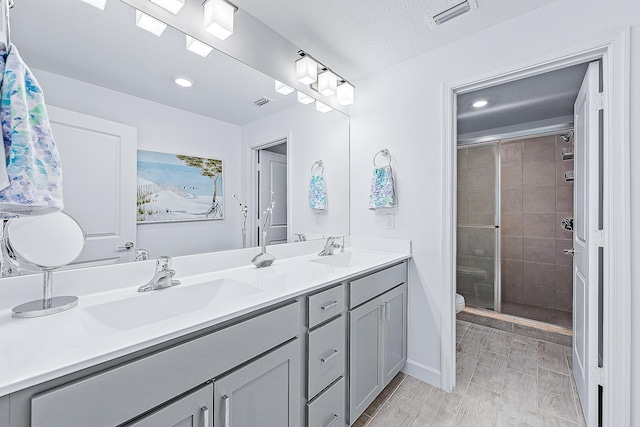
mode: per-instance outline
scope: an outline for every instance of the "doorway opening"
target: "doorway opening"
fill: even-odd
[[[266,244],[270,245],[287,243],[288,239],[287,202],[288,187],[287,172],[287,138],[264,145],[256,149],[257,153],[256,160],[257,179],[256,186],[257,190],[255,195],[256,205],[258,209],[257,234],[258,238],[258,245],[262,245],[263,212],[273,203],[275,208],[264,225],[266,232]]]

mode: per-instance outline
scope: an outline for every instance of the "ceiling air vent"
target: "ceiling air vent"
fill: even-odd
[[[459,0],[448,4],[425,16],[430,27],[434,28],[440,25],[466,13],[473,9],[477,9],[478,8],[476,0],[471,0],[459,1]]]
[[[255,104],[255,105],[260,107],[270,102],[273,102],[273,100],[267,97],[262,97],[252,102]]]

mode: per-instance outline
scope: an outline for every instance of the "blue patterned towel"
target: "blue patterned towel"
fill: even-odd
[[[309,208],[317,210],[322,210],[326,209],[327,205],[326,196],[326,187],[324,177],[322,174],[313,174],[310,181],[309,198]]]
[[[379,167],[374,169],[369,200],[369,209],[374,210],[384,208],[392,208],[396,207],[396,198],[392,170],[390,165]]]
[[[15,46],[11,45],[8,56],[0,58],[0,69],[2,73],[0,114],[2,122],[6,171],[0,167],[0,217],[9,217],[17,215],[40,215],[62,210],[62,178],[59,154],[53,138],[42,92],[35,78],[20,56]]]

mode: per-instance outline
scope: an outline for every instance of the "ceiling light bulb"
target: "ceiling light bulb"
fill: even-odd
[[[82,1],[102,10],[104,10],[107,2],[107,0],[82,0]]]
[[[318,74],[317,73],[317,62],[307,55],[305,55],[296,61],[296,77],[302,84],[309,85],[317,81]]]
[[[347,82],[343,82],[337,89],[337,102],[341,105],[346,106],[354,103],[354,86]]]
[[[294,90],[293,88],[277,80],[275,80],[275,90],[280,93],[284,95],[287,95],[293,92]]]
[[[303,93],[299,91],[298,92],[297,97],[299,102],[303,104],[310,104],[310,103],[314,102],[314,98]]]
[[[173,80],[179,86],[187,88],[193,86],[194,82],[193,80],[187,77],[183,76],[175,76]]]
[[[475,108],[480,108],[485,107],[488,103],[488,101],[486,100],[478,100],[474,102],[473,102],[472,106]]]
[[[208,56],[214,48],[188,35],[186,35],[186,49],[203,57]]]
[[[337,76],[333,72],[329,71],[325,71],[318,76],[318,92],[326,96],[330,96],[336,93],[337,89]]]
[[[152,33],[157,36],[161,36],[164,31],[168,25],[136,9],[136,25],[141,28]]]
[[[235,7],[226,1],[224,0],[207,0],[204,4],[204,29],[208,32],[223,41],[233,33]]]
[[[325,113],[330,111],[334,109],[333,108],[319,101],[316,101],[316,110],[320,112]]]
[[[185,3],[185,0],[150,0],[150,1],[167,10],[175,15],[181,10]]]

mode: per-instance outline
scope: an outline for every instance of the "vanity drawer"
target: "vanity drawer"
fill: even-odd
[[[340,376],[344,374],[345,368],[345,343],[346,323],[344,315],[321,327],[308,333],[308,383],[307,396],[310,399],[334,381]]]
[[[309,328],[313,328],[320,323],[332,318],[342,313],[345,308],[345,288],[343,284],[335,287],[307,297],[308,303],[308,324]]]
[[[345,393],[345,380],[343,376],[339,380],[310,403],[307,404],[307,410],[308,418],[307,427],[343,427],[345,424],[345,406],[346,402]]]
[[[361,278],[350,282],[350,295],[349,308],[353,308],[401,284],[406,282],[407,276],[407,265],[404,261],[403,263],[396,265]]]

